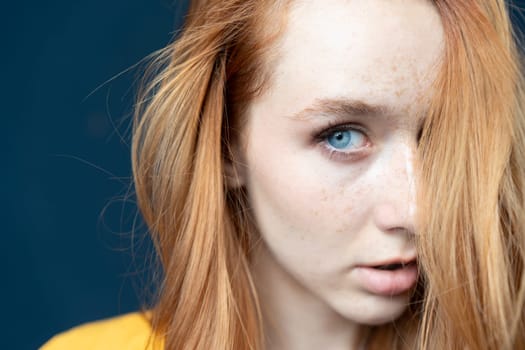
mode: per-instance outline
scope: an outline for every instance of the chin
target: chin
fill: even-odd
[[[341,310],[340,308],[339,313],[345,318],[360,324],[371,326],[377,326],[391,322],[400,317],[408,308],[409,296],[400,296],[388,298],[375,296],[357,303],[361,304],[356,307],[356,305],[349,305]]]
[[[379,326],[394,321],[400,317],[404,312],[407,309],[405,308],[400,311],[396,313],[388,315],[384,313],[373,315],[374,314],[366,315],[369,317],[365,317],[360,320],[359,321],[360,324],[371,326]]]

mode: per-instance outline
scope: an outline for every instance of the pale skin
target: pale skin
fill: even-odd
[[[431,92],[431,85],[442,51],[443,32],[438,13],[429,0],[329,0],[325,1],[295,1],[290,9],[287,25],[275,47],[276,56],[268,89],[249,106],[246,125],[236,149],[241,184],[246,186],[252,211],[261,240],[253,254],[252,270],[264,314],[267,348],[272,350],[355,349],[359,347],[358,331],[365,327],[392,321],[405,312],[417,269],[413,263],[417,255],[412,238],[417,232],[415,225],[415,196],[417,185],[413,168],[418,136]],[[376,272],[378,265],[403,262],[400,274]]]

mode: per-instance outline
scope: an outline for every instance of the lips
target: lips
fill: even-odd
[[[355,268],[355,273],[361,285],[370,293],[385,296],[393,296],[402,294],[408,291],[414,287],[417,281],[418,271],[417,264],[415,259],[392,259],[392,260],[364,265],[360,265]]]

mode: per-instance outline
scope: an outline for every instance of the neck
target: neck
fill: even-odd
[[[344,318],[318,297],[306,289],[278,264],[262,242],[254,252],[252,263],[252,272],[262,310],[264,323],[263,327],[266,341],[266,350],[299,350],[322,349],[326,350],[353,349],[359,349],[358,343],[363,330],[361,326]]]

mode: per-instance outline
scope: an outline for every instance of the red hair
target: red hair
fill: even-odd
[[[158,299],[153,308],[152,325],[156,335],[164,340],[166,349],[264,349],[263,333],[257,295],[250,276],[250,227],[243,190],[228,189],[225,166],[230,160],[229,145],[242,128],[243,114],[248,103],[264,91],[271,76],[274,43],[285,24],[288,1],[238,0],[193,0],[185,26],[178,39],[160,52],[146,75],[152,76],[141,93],[136,115],[132,153],[133,171],[139,206],[151,232],[163,269],[163,279]],[[373,328],[368,343],[369,349],[502,349],[525,348],[525,214],[525,112],[522,74],[505,3],[500,0],[435,0],[445,31],[445,47],[431,107],[421,138],[418,157],[419,197],[419,259],[422,269],[421,294],[415,294],[413,306],[397,322]]]

